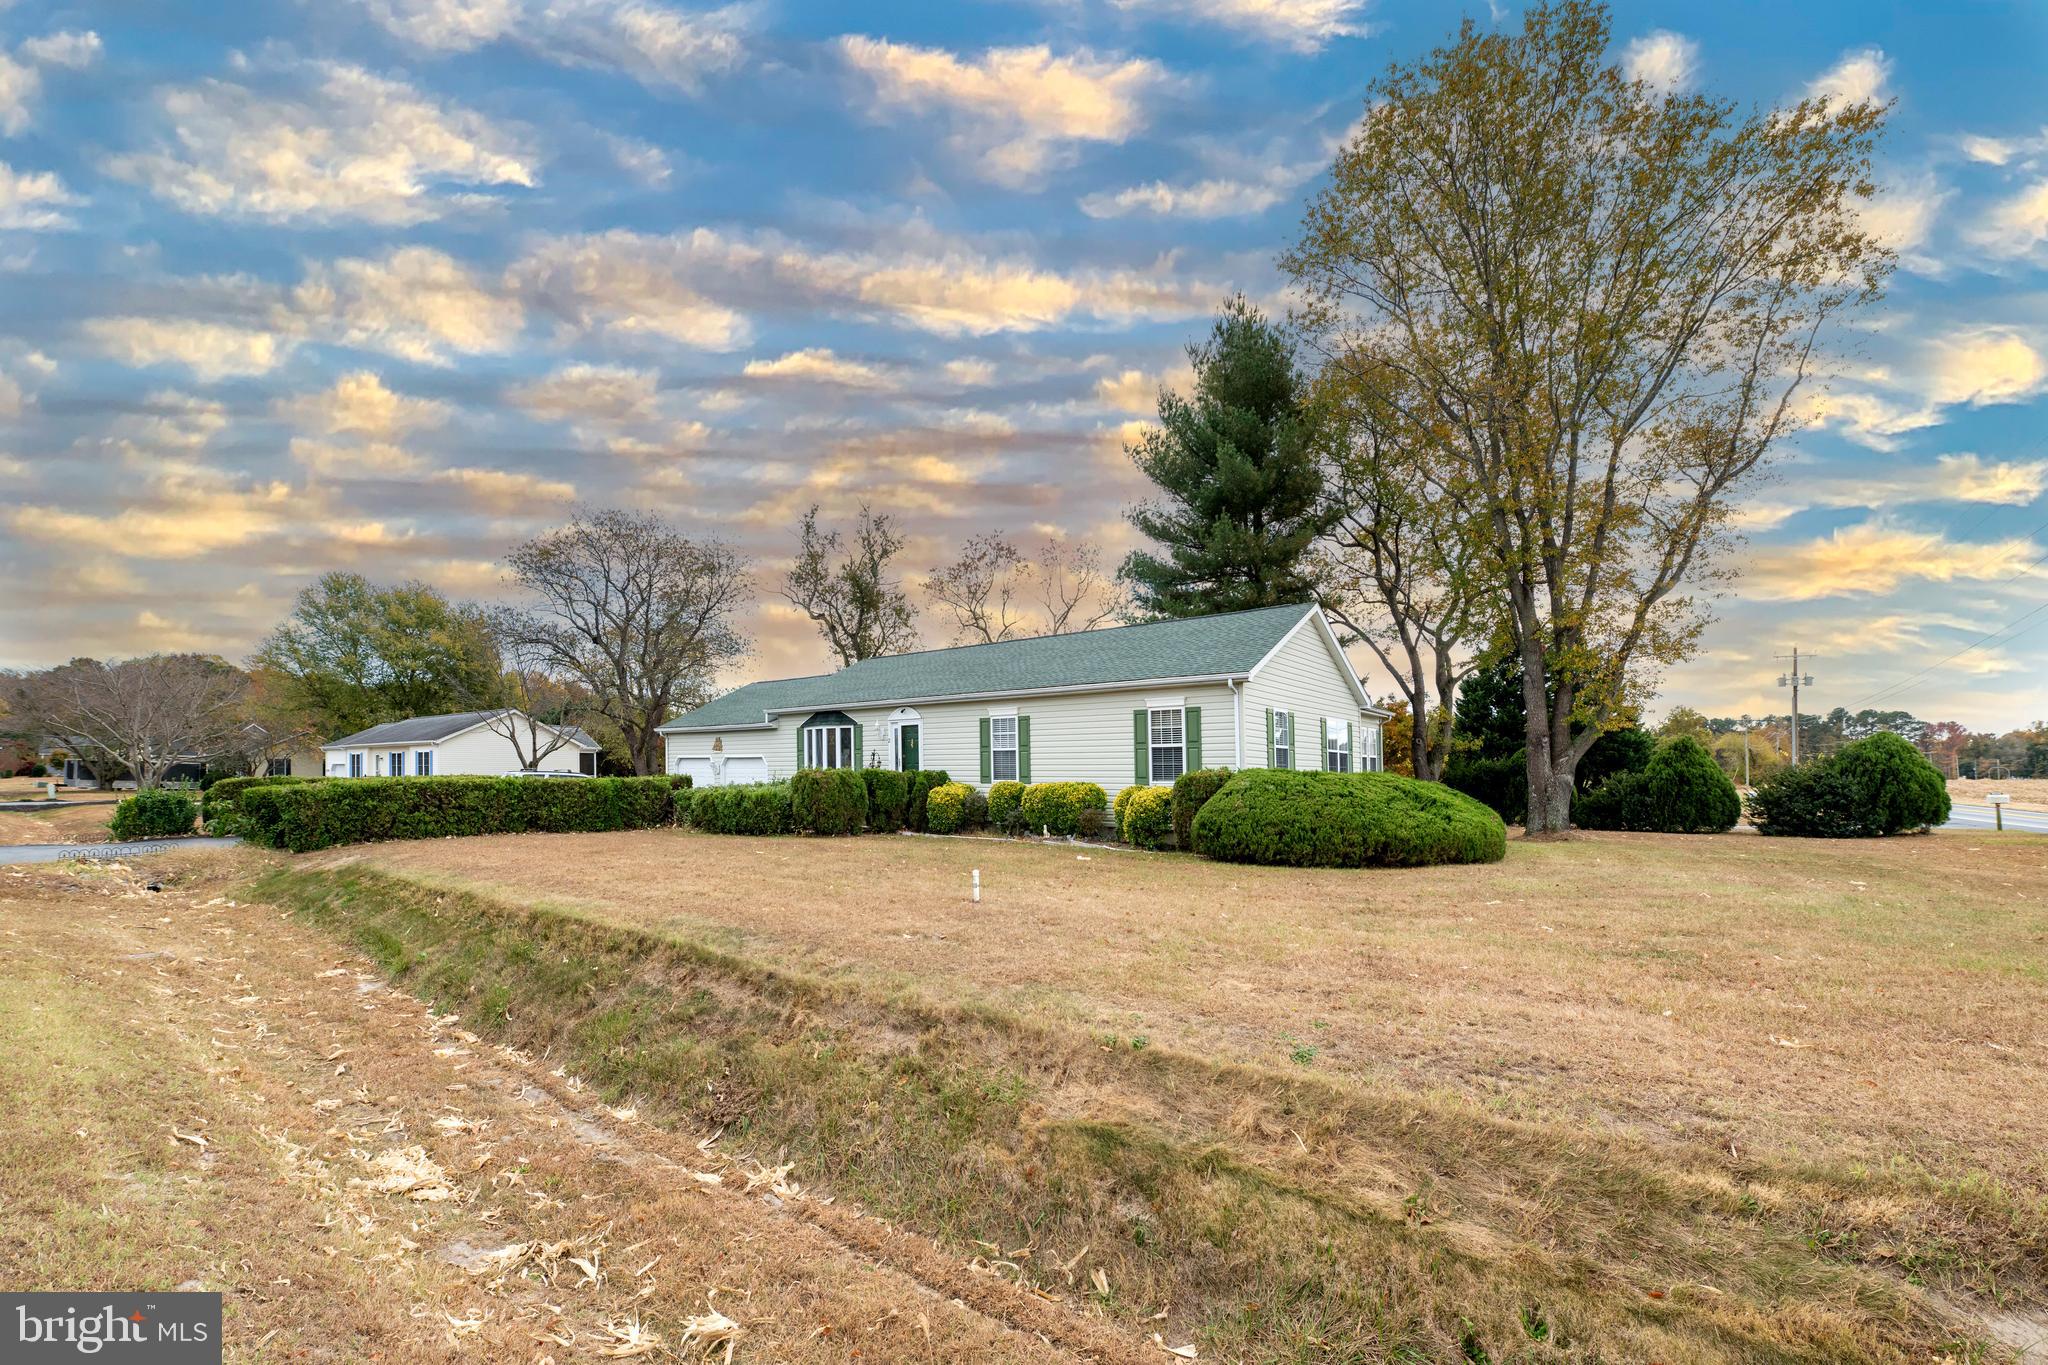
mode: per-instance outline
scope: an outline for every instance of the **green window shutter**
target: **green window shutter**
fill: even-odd
[[[1189,772],[1202,768],[1202,742],[1201,709],[1197,707],[1187,707],[1184,712],[1185,761]]]
[[[851,766],[857,769],[866,767],[866,754],[864,742],[864,724],[856,723],[853,728],[854,748],[854,760]]]
[[[1266,765],[1269,769],[1275,766],[1275,735],[1274,712],[1271,708],[1265,708],[1266,745]]]
[[[980,782],[985,783],[992,781],[991,736],[991,720],[984,716],[979,724],[980,762]]]
[[[1148,785],[1150,781],[1148,714],[1143,708],[1133,711],[1134,741],[1134,782],[1139,785]]]
[[[1029,716],[1019,716],[1017,722],[1018,766],[1018,780],[1027,784],[1031,782],[1031,724]]]
[[[1320,755],[1317,767],[1322,770],[1328,770],[1329,732],[1328,719],[1324,718],[1320,725],[1321,738]]]
[[[801,725],[796,732],[796,768],[801,771],[804,766],[805,750],[805,733]]]

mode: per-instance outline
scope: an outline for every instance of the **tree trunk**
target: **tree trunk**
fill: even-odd
[[[1575,761],[1571,755],[1569,733],[1561,740],[1554,734],[1543,654],[1525,645],[1522,650],[1528,797],[1525,824],[1525,838],[1561,838],[1569,835]]]

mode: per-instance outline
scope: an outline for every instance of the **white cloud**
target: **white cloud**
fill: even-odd
[[[1156,11],[1165,16],[1207,22],[1304,53],[1315,52],[1337,37],[1363,37],[1370,31],[1360,18],[1365,7],[1364,0],[1114,0],[1119,8]]]
[[[124,557],[155,560],[192,559],[274,535],[319,510],[286,482],[247,482],[205,467],[179,462],[164,468],[144,486],[126,492],[119,510],[100,516],[61,506],[19,506],[7,518],[22,538],[58,543],[87,543],[118,548]]]
[[[0,162],[0,229],[29,230],[48,230],[73,226],[72,220],[58,210],[83,202],[70,193],[56,175],[50,172],[18,172],[4,162]]]
[[[1937,404],[1968,404],[1974,407],[2023,401],[2048,388],[2048,364],[2027,338],[2011,328],[1987,327],[1950,334],[1932,344],[1929,397]]]
[[[2048,489],[2048,460],[1989,462],[1972,453],[1941,455],[1937,462],[1937,479],[1951,497],[1958,501],[2018,506],[2029,505]]]
[[[1079,207],[1092,218],[1113,218],[1135,213],[1205,219],[1260,213],[1287,197],[1293,186],[1302,182],[1286,172],[1269,181],[1255,182],[1216,177],[1178,186],[1160,180],[1112,192],[1104,191],[1083,197]]]
[[[2048,459],[2021,461],[1989,461],[1972,452],[1939,455],[1932,464],[1919,463],[1893,469],[1866,466],[1835,474],[1826,466],[1802,469],[1798,476],[1772,488],[1763,499],[1737,510],[1734,521],[1739,530],[1754,531],[1773,529],[1810,508],[1865,508],[1882,511],[1912,504],[1954,503],[1983,505],[2028,506],[2048,490]]]
[[[980,387],[992,383],[996,376],[996,368],[991,362],[977,358],[957,358],[944,363],[943,372],[949,380],[964,387]]]
[[[1100,58],[1086,50],[1058,57],[1046,46],[989,49],[977,58],[965,59],[942,49],[920,47],[849,34],[838,41],[844,61],[872,83],[874,109],[942,110],[955,122],[954,146],[979,174],[999,184],[1024,187],[1070,159],[1074,142],[1121,143],[1146,124],[1145,99],[1168,81],[1164,68],[1146,59]]]
[[[552,506],[573,501],[577,495],[574,486],[566,482],[546,479],[532,474],[480,468],[454,468],[436,472],[433,481],[459,488],[477,506],[497,513],[514,513],[536,510],[536,505]]]
[[[1692,88],[1698,69],[1698,43],[1692,39],[1672,31],[1659,29],[1632,39],[1624,49],[1623,64],[1627,76],[1666,94],[1680,94]]]
[[[838,356],[829,348],[805,348],[772,360],[758,359],[748,361],[743,370],[746,377],[793,380],[837,385],[846,387],[875,389],[893,387],[895,379],[885,371],[872,365]]]
[[[1875,198],[1860,203],[1861,225],[1881,244],[1899,253],[1908,265],[1924,272],[1934,272],[1939,265],[1919,251],[1929,238],[1940,210],[1954,192],[1940,187],[1930,173],[1911,178],[1897,177],[1880,184]]]
[[[693,12],[645,0],[365,0],[369,15],[395,35],[430,50],[467,51],[497,39],[515,40],[543,59],[565,66],[617,71],[652,89],[697,94],[705,76],[733,68],[741,61],[748,9],[741,5]]]
[[[2007,258],[2029,255],[2048,240],[2048,180],[2038,180],[1992,207],[1970,231],[1970,239],[1993,257]]]
[[[296,64],[269,74],[278,88],[269,92],[217,79],[161,91],[156,99],[166,127],[155,149],[110,157],[105,169],[192,213],[276,222],[359,220],[389,226],[413,224],[443,215],[455,203],[478,199],[473,189],[451,197],[447,187],[534,186],[538,161],[520,137],[466,108],[436,101],[402,83],[341,62]]]
[[[96,64],[102,54],[103,46],[98,33],[89,31],[62,31],[24,41],[17,50],[20,54],[42,65],[59,67],[71,70],[85,70]]]
[[[15,62],[4,51],[0,51],[0,132],[15,136],[28,128],[32,115],[31,105],[40,90],[40,75],[34,67]]]
[[[264,374],[277,366],[293,347],[293,341],[275,331],[197,319],[120,316],[87,320],[83,330],[103,353],[130,366],[181,364],[202,380],[211,381],[229,377]]]
[[[1917,531],[1875,518],[1803,544],[1775,549],[1757,555],[1744,581],[1747,590],[1766,599],[1803,601],[1841,595],[1878,595],[1892,592],[1906,582],[1983,582],[2007,578],[2040,554],[2037,546],[2026,538],[1992,543],[1954,543],[1938,532]]]
[[[442,425],[450,414],[446,404],[393,392],[373,371],[363,370],[343,375],[328,389],[278,401],[276,409],[280,415],[308,429],[332,435],[351,435],[389,441],[414,430]]]
[[[1960,135],[1956,140],[1957,146],[1966,159],[1981,164],[2004,166],[2019,158],[2038,154],[2048,148],[2048,127],[2032,137],[2000,137],[1972,134]]]
[[[506,396],[516,405],[539,420],[555,422],[621,424],[649,421],[656,415],[659,378],[655,371],[614,366],[577,364],[509,389]]]
[[[450,352],[471,354],[504,350],[517,336],[525,323],[520,303],[478,280],[464,265],[442,251],[416,246],[397,249],[380,259],[345,259],[312,267],[292,295],[295,310],[345,344],[377,350],[423,363],[447,364]]]
[[[1887,96],[1885,87],[1892,68],[1891,59],[1877,46],[1869,46],[1845,54],[1835,65],[1814,79],[1808,87],[1808,96],[1850,104],[1884,101]]]
[[[748,329],[737,308],[808,316],[822,311],[841,316],[890,319],[941,335],[981,335],[1009,331],[1034,331],[1089,319],[1115,323],[1199,317],[1226,291],[1216,283],[1182,278],[1167,258],[1148,271],[1112,270],[1062,274],[1016,256],[992,257],[967,240],[944,236],[919,221],[899,227],[862,250],[820,251],[771,232],[737,237],[705,228],[661,237],[624,231],[543,241],[509,273],[528,299],[581,331],[600,330],[626,336],[656,334],[712,349],[730,349],[745,342]]]

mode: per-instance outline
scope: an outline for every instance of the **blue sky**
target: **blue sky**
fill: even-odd
[[[1375,73],[1446,38],[1458,17],[1448,6],[1319,0],[1038,0],[1034,3],[690,6],[653,0],[402,0],[136,5],[14,2],[0,8],[0,667],[167,648],[245,654],[313,575],[336,566],[491,597],[502,551],[582,502],[651,508],[742,546],[762,569],[754,657],[730,681],[824,668],[823,645],[769,591],[804,505],[845,520],[863,498],[903,520],[914,578],[979,531],[1089,538],[1117,557],[1131,544],[1119,508],[1144,492],[1120,449],[1223,296],[1240,289],[1282,311],[1288,302],[1275,262]],[[1816,89],[1896,99],[1872,224],[1903,257],[1890,298],[1869,316],[1775,483],[1743,510],[1749,540],[1702,657],[1671,672],[1655,710],[1683,701],[1718,714],[1779,708],[1772,655],[1795,643],[1818,655],[1809,705],[1880,703],[1999,729],[2043,715],[2048,613],[1893,692],[1883,690],[2048,600],[2048,291],[2047,11],[2038,6],[1780,3],[1617,6],[1616,52],[1649,79],[1768,104]]]

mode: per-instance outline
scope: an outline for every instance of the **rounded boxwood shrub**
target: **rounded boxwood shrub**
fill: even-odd
[[[992,783],[987,792],[988,815],[990,823],[1000,829],[1004,829],[1016,822],[1026,784],[1019,781],[1004,780]]]
[[[1679,833],[1725,832],[1733,827],[1741,816],[1741,801],[1736,788],[1707,749],[1689,736],[1679,736],[1658,745],[1641,771],[1622,771],[1576,797],[1571,814],[1574,824],[1586,829]]]
[[[1176,844],[1183,849],[1192,848],[1192,824],[1199,811],[1230,779],[1233,770],[1226,768],[1204,768],[1180,774],[1171,787],[1171,822]]]
[[[111,832],[116,841],[190,834],[197,818],[197,807],[190,797],[179,791],[154,789],[139,791],[117,803],[111,822]]]
[[[974,788],[962,783],[948,782],[932,789],[928,794],[926,811],[929,832],[937,834],[951,834],[967,827],[972,799],[977,794]]]
[[[1026,788],[1020,802],[1020,810],[1027,828],[1034,832],[1042,830],[1054,835],[1074,835],[1083,832],[1085,811],[1108,812],[1108,797],[1099,785],[1087,782],[1048,782],[1032,784]]]
[[[1846,746],[1833,755],[1782,771],[1761,782],[1749,806],[1752,821],[1763,834],[1837,838],[1881,837],[1946,823],[1950,813],[1950,800],[1943,776],[1914,746],[1896,735],[1880,733]]]
[[[1176,811],[1173,791],[1162,787],[1130,787],[1119,793],[1119,801],[1123,809],[1118,831],[1124,841],[1138,847],[1155,850],[1164,847],[1173,833]]]
[[[951,779],[945,770],[918,770],[908,775],[908,789],[905,822],[905,827],[919,832],[927,830],[926,806],[930,792],[937,787],[948,783]]]
[[[1417,866],[1449,863],[1498,861],[1505,856],[1505,827],[1498,815],[1474,799],[1443,786],[1381,772],[1330,773],[1248,770],[1234,777],[1199,811],[1192,828],[1194,850],[1208,857],[1231,861],[1297,866]]]
[[[890,769],[871,768],[861,770],[868,800],[867,825],[871,830],[891,832],[904,828],[908,805],[909,779],[905,773]]]
[[[1122,837],[1125,815],[1130,801],[1137,791],[1145,789],[1135,785],[1129,785],[1119,789],[1112,803],[1113,821],[1119,836]]]
[[[1494,811],[1505,823],[1520,824],[1526,820],[1528,780],[1525,750],[1517,750],[1511,756],[1490,758],[1462,754],[1453,756],[1446,765],[1443,775],[1444,784],[1478,801]]]
[[[849,769],[803,769],[794,774],[790,783],[793,825],[797,830],[822,835],[852,835],[861,832],[868,815],[867,786],[859,770]]]

